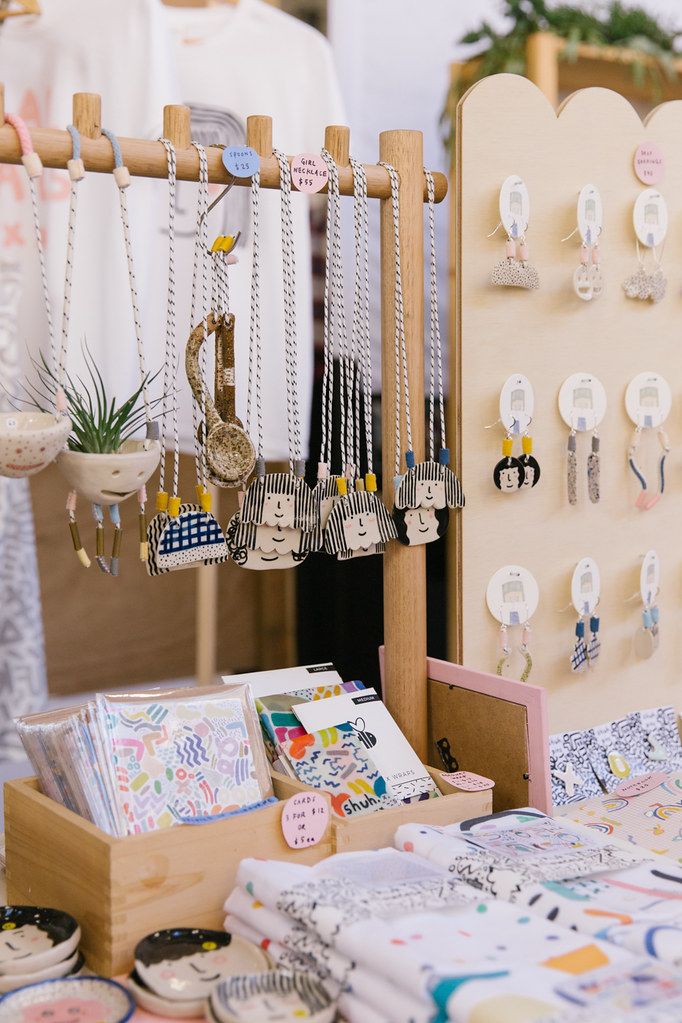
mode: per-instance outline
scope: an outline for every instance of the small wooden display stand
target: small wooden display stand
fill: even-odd
[[[492,790],[473,793],[455,792],[452,787],[442,780],[440,771],[426,767],[440,791],[441,797],[416,802],[399,807],[343,820],[333,815],[331,829],[332,846],[335,853],[381,848],[393,845],[393,839],[396,829],[404,823],[414,823],[442,826],[490,813],[492,809]],[[283,774],[272,771],[272,776],[275,793],[280,799],[286,799],[299,792],[306,791],[307,787]]]
[[[122,839],[113,838],[39,793],[35,779],[7,783],[5,807],[8,898],[13,902],[47,904],[73,913],[81,924],[88,965],[105,974],[117,974],[130,966],[135,941],[155,928],[185,924],[221,926],[223,901],[232,886],[238,862],[247,855],[313,862],[330,854],[333,848],[361,848],[391,842],[395,819],[387,810],[364,828],[354,827],[347,840],[330,830],[320,845],[300,853],[287,849],[280,831],[281,804],[227,820],[199,826],[183,826]],[[427,741],[426,614],[425,548],[393,544],[384,557],[385,696],[388,706],[417,753],[425,760]],[[424,203],[427,198],[421,132],[389,130],[379,137],[380,160],[393,164],[399,176],[402,277],[414,444],[417,462],[424,456],[423,279]],[[394,466],[396,396],[394,386],[394,237],[389,174],[384,167],[374,164],[365,166],[369,198],[381,199],[383,424],[383,479],[390,492]],[[100,98],[82,93],[74,98],[74,122],[82,136],[81,155],[87,172],[112,172],[113,158],[110,142],[101,136]],[[198,154],[191,145],[189,110],[185,107],[166,107],[163,132],[176,146],[178,179],[199,180]],[[132,176],[167,177],[166,153],[162,143],[120,137],[123,160]],[[247,139],[260,155],[260,186],[279,189],[279,167],[272,150],[272,121],[265,116],[248,120]],[[233,566],[198,569],[203,607],[204,675],[212,670],[210,653],[215,637],[215,581],[217,571],[239,570]],[[39,129],[31,132],[33,144],[46,167],[65,168],[73,147],[67,131]],[[338,164],[341,194],[353,194],[348,128],[328,127],[324,143]],[[485,811],[491,804],[483,796],[434,799],[434,812],[447,808],[448,821]],[[21,163],[21,152],[15,131],[7,124],[0,127],[0,163]],[[218,147],[206,148],[210,182],[229,183]],[[447,191],[447,178],[435,172],[435,199],[440,203]],[[233,183],[250,187],[250,179]]]

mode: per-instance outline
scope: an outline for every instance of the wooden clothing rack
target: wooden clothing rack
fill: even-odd
[[[424,546],[406,547],[393,542],[383,557],[384,595],[384,695],[390,710],[422,760],[427,763],[427,732],[426,565]],[[379,159],[395,166],[399,176],[401,261],[414,452],[418,462],[424,458],[424,371],[423,348],[424,295],[424,244],[423,203],[428,199],[423,167],[423,141],[421,131],[395,130],[379,134]],[[389,174],[382,166],[365,164],[369,197],[381,201],[382,432],[384,489],[390,491],[394,470],[396,397],[394,374],[394,241]],[[106,173],[114,170],[111,143],[101,135],[101,98],[98,94],[80,93],[73,96],[73,122],[81,135],[81,155],[86,171]],[[217,566],[199,570],[197,597],[197,677],[205,679],[214,665],[217,628]],[[178,179],[199,180],[199,157],[191,142],[190,110],[187,106],[173,105],[164,107],[164,134],[176,147]],[[124,163],[134,177],[167,178],[167,157],[161,142],[119,137]],[[279,189],[279,168],[272,149],[272,119],[265,116],[250,116],[247,121],[247,141],[260,155],[260,186]],[[67,130],[35,129],[31,134],[33,144],[45,167],[65,169],[73,151]],[[353,176],[349,161],[350,131],[344,126],[327,127],[324,142],[339,168],[340,191],[344,195],[353,195]],[[0,84],[0,163],[21,163],[21,150],[15,130],[4,122],[4,90]],[[222,164],[222,150],[207,146],[209,181],[225,185],[232,180]],[[440,203],[447,193],[447,178],[434,172],[435,200]],[[237,185],[250,186],[250,179],[235,179]]]

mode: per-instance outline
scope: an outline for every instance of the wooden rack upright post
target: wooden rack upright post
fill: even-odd
[[[392,544],[384,557],[384,638],[385,650],[384,693],[387,704],[422,760],[427,761],[426,573],[424,548]],[[401,258],[414,449],[417,460],[423,458],[424,438],[423,309],[423,203],[428,199],[422,161],[422,135],[418,131],[384,131],[380,137],[380,159],[394,165],[399,175]],[[390,179],[385,167],[365,164],[369,198],[381,200],[382,405],[383,483],[387,504],[391,504],[394,467],[394,432],[396,401],[393,370],[394,350],[394,255]],[[73,97],[73,119],[82,136],[81,155],[86,171],[110,173],[114,167],[110,142],[101,135],[101,101],[99,95],[80,93]],[[201,568],[197,596],[197,677],[203,681],[215,674],[217,619],[216,569]],[[177,179],[198,181],[199,157],[191,142],[188,107],[168,106],[164,110],[164,132],[176,147]],[[166,178],[167,172],[166,152],[161,142],[119,137],[124,162],[133,177]],[[272,123],[269,117],[250,117],[246,139],[260,154],[260,181],[263,188],[279,189],[279,166],[272,152]],[[45,167],[66,169],[72,146],[68,131],[38,128],[31,132],[32,142]],[[339,167],[340,194],[353,195],[353,176],[348,160],[350,136],[348,128],[333,126],[327,129],[325,141]],[[4,122],[4,90],[0,84],[0,163],[20,164],[21,151],[16,132]],[[207,147],[209,181],[226,185],[229,179],[219,147]],[[447,192],[447,178],[434,172],[436,202],[442,202]],[[250,179],[236,179],[233,184],[250,187]]]

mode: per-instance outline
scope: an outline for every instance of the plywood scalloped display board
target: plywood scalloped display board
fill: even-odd
[[[657,108],[644,124],[630,103],[614,92],[597,87],[569,96],[557,115],[536,86],[516,75],[499,75],[478,82],[461,101],[458,115],[456,214],[456,350],[453,390],[458,404],[457,460],[467,499],[453,547],[457,572],[456,655],[463,665],[493,672],[499,655],[498,627],[485,606],[488,578],[505,563],[525,566],[536,576],[541,602],[532,622],[533,683],[547,687],[551,731],[583,727],[638,708],[678,702],[682,669],[682,422],[682,102],[674,101]],[[663,374],[671,385],[674,405],[666,426],[672,445],[664,499],[649,512],[635,508],[638,487],[625,459],[633,429],[623,403],[629,379],[646,369]],[[661,264],[669,282],[666,297],[657,305],[626,298],[621,284],[637,267],[632,207],[643,186],[632,169],[635,152],[642,142],[655,142],[665,154],[665,171],[659,187],[668,204],[669,229]],[[607,389],[608,409],[601,427],[601,502],[592,506],[586,489],[587,436],[579,437],[579,504],[570,507],[566,491],[566,428],[558,413],[557,396],[564,378],[581,370],[597,375]],[[503,496],[492,484],[492,468],[501,455],[502,428],[484,429],[499,417],[499,392],[508,375],[526,373],[535,390],[534,450],[543,474],[534,490]],[[539,291],[491,286],[492,265],[504,256],[504,232],[486,238],[499,221],[498,198],[501,184],[510,173],[522,176],[530,195],[529,255],[540,275]],[[568,609],[574,565],[586,555],[596,559],[601,572],[601,658],[593,671],[575,676],[568,663],[574,640],[575,611]],[[598,186],[604,206],[604,230],[600,247],[606,291],[599,299],[584,303],[573,292],[572,277],[579,260],[579,235],[561,243],[575,227],[578,192],[588,182]],[[642,554],[655,547],[661,557],[660,646],[649,661],[636,658],[632,640],[641,618],[641,601],[625,602],[638,588]],[[658,448],[653,435],[640,443],[641,457],[654,488]]]

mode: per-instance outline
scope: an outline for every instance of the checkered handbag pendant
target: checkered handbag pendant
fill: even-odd
[[[200,564],[217,564],[228,560],[228,549],[222,530],[216,518],[198,504],[181,504],[177,515],[157,514],[149,524],[147,535],[149,545],[147,567],[148,575],[153,576],[184,568],[195,567]]]

